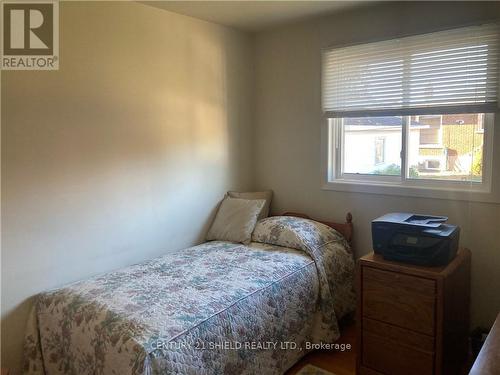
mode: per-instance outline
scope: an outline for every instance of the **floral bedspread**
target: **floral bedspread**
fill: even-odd
[[[277,217],[262,220],[257,224],[251,245],[214,241],[166,255],[153,260],[99,276],[38,295],[31,314],[25,340],[24,373],[30,374],[281,374],[308,351],[308,343],[333,342],[339,337],[337,319],[354,309],[354,295],[352,291],[353,261],[347,245],[340,235],[326,226],[304,219]]]

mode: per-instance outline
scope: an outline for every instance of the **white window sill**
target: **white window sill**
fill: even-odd
[[[322,189],[327,190],[361,193],[402,196],[453,200],[483,202],[500,203],[500,198],[499,194],[495,194],[488,190],[483,186],[471,186],[471,185],[456,187],[449,187],[427,186],[403,185],[402,183],[373,181],[365,181],[342,179],[337,179],[323,184]]]

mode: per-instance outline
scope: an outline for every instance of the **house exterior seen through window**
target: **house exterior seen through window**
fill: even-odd
[[[401,117],[375,117],[347,118],[343,119],[343,127],[344,149],[343,154],[344,166],[343,171],[347,174],[392,175],[401,173],[401,160],[400,156],[402,143],[402,121]],[[371,157],[375,154],[375,158]]]
[[[477,132],[478,128],[484,129],[484,114],[453,114],[436,116],[396,116],[345,118],[341,120],[342,124],[343,151],[340,157],[343,161],[343,174],[394,176],[404,175],[411,179],[454,180],[454,181],[481,182],[483,173],[484,139],[484,132]],[[402,171],[402,164],[406,165],[406,171]],[[404,149],[402,142],[406,140]],[[405,131],[407,137],[402,137]]]
[[[416,173],[411,174],[410,178],[420,178],[482,182],[483,173],[484,139],[484,133],[479,133],[475,130],[479,127],[484,128],[484,114],[477,114],[441,115],[439,125],[432,124],[426,125],[426,118],[415,119],[410,126],[410,136],[408,154],[409,167]],[[428,129],[436,126],[440,134],[433,135],[432,142],[422,142],[422,137],[428,137]],[[417,148],[415,138],[420,138]]]

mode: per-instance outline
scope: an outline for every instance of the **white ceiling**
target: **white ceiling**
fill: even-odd
[[[251,32],[256,32],[285,23],[323,14],[329,14],[343,9],[352,8],[368,3],[368,1],[254,1],[232,0],[234,1],[142,1],[142,3],[177,13]]]

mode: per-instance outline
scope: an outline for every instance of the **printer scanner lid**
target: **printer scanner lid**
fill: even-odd
[[[438,228],[449,219],[445,216],[438,216],[424,215],[409,213],[390,213],[373,220],[374,223],[377,222],[391,223],[403,225],[408,225],[420,227],[431,228]]]

